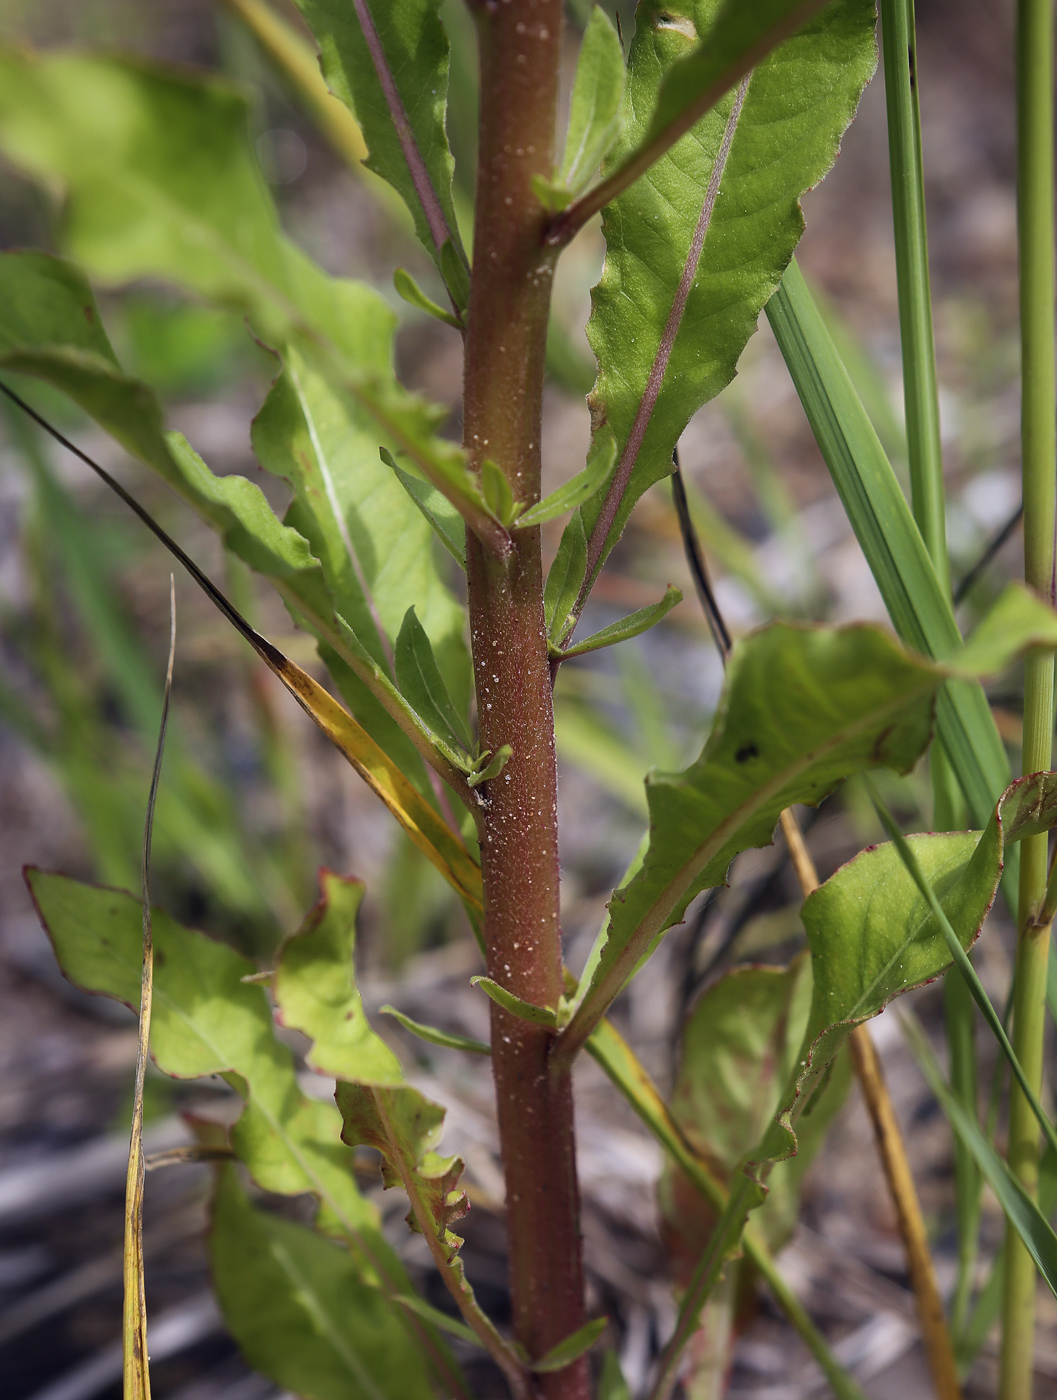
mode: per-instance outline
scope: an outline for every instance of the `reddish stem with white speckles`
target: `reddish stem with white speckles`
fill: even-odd
[[[473,277],[466,339],[464,443],[475,465],[488,456],[504,470],[516,499],[529,504],[539,499],[541,417],[546,333],[554,255],[540,252],[546,216],[531,188],[532,176],[552,172],[563,0],[487,0],[474,6],[480,42],[481,112]],[[504,561],[467,536],[468,592],[481,744],[494,751],[509,743],[514,751],[501,775],[486,785],[482,843],[488,973],[523,1000],[554,1008],[562,989],[554,729],[543,605],[543,573],[538,529],[516,532],[511,556]],[[547,1073],[551,1031],[522,1022],[492,1004],[493,1062],[506,1184],[514,1336],[537,1359],[584,1323],[585,1313],[570,1078]],[[588,1366],[583,1359],[559,1372],[534,1377],[538,1394],[548,1400],[588,1400]]]

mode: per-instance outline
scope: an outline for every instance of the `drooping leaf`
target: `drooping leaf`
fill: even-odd
[[[679,919],[693,894],[721,881],[737,851],[768,843],[781,810],[795,802],[818,803],[837,781],[860,768],[887,766],[906,772],[928,742],[933,702],[942,683],[953,675],[965,675],[955,657],[945,667],[902,650],[889,636],[871,627],[807,630],[776,623],[735,645],[712,733],[697,761],[680,774],[651,774],[646,784],[651,820],[649,849],[639,873],[615,893],[578,999],[568,1048],[582,1042],[657,936]],[[1008,627],[1011,660],[1029,632],[1034,643],[1057,641],[1057,617],[1023,589],[1015,591],[1028,622],[1024,631]],[[988,643],[986,659],[993,664],[1000,659]]]
[[[555,648],[556,653],[567,659],[619,643],[641,634],[660,622],[682,599],[683,595],[678,588],[669,585],[663,598],[657,603],[627,616],[563,650]]]
[[[303,1226],[252,1207],[239,1184],[234,1167],[220,1169],[213,1206],[209,1245],[212,1280],[226,1324],[249,1365],[279,1385],[308,1400],[428,1400],[434,1394],[421,1353],[409,1344],[403,1311],[363,1279],[350,1253]]]
[[[282,1194],[316,1193],[328,1219],[352,1240],[367,1236],[386,1259],[374,1209],[357,1191],[347,1153],[340,1146],[340,1120],[327,1104],[308,1099],[298,1090],[292,1053],[274,1037],[266,990],[241,980],[254,972],[253,965],[230,949],[180,926],[161,909],[154,909],[155,975],[151,1052],[160,1069],[181,1079],[230,1072],[247,1102],[243,1115],[233,1130],[233,1143],[260,1186]],[[142,956],[142,905],[128,893],[83,884],[63,876],[32,869],[26,874],[31,894],[65,975],[80,988],[137,1006]]]
[[[600,433],[594,438],[585,469],[518,517],[516,523],[518,529],[539,525],[577,508],[600,490],[611,474],[616,461],[616,442],[610,433]]]
[[[601,281],[595,289],[588,335],[600,366],[591,401],[594,423],[614,430],[621,456],[612,484],[618,490],[633,460],[634,467],[599,560],[618,537],[635,502],[649,486],[670,472],[673,448],[692,414],[729,382],[761,310],[777,286],[804,228],[799,197],[828,171],[876,62],[874,0],[853,0],[827,9],[755,66],[746,90],[729,94],[603,212],[607,253]],[[662,82],[661,118],[698,64],[725,63],[723,41],[714,50],[708,37],[715,8],[712,0],[683,0],[675,6],[650,3],[638,10],[636,35],[631,45],[622,130],[605,168],[614,169],[650,132]],[[767,24],[777,6],[731,5],[716,20],[716,33]],[[589,534],[598,516],[598,504],[584,510]],[[657,399],[645,422],[639,412],[645,396]],[[702,237],[703,249],[696,269],[691,265]],[[678,315],[679,297],[685,297],[685,313]]]
[[[756,967],[736,968],[711,986],[696,1003],[684,1027],[680,1063],[671,1100],[671,1114],[692,1147],[711,1165],[724,1184],[765,1133],[792,1075],[806,1029],[812,994],[811,962],[803,955],[787,968]],[[820,1098],[799,1131],[797,1155],[777,1165],[770,1177],[768,1200],[756,1215],[755,1224],[774,1253],[786,1243],[797,1219],[799,1186],[848,1090],[851,1069],[845,1057],[840,1057]],[[702,1251],[716,1219],[691,1181],[679,1168],[668,1167],[660,1187],[662,1213],[674,1257],[687,1273]]]
[[[554,186],[552,208],[560,208],[583,189],[594,175],[618,133],[624,85],[624,55],[617,32],[602,8],[595,4],[583,34],[570,101],[569,118],[563,157]]]
[[[587,562],[587,543],[582,512],[577,510],[563,532],[557,553],[547,576],[544,595],[544,611],[549,643],[559,645],[575,624],[573,611],[585,574]]]
[[[472,743],[466,721],[455,707],[440,671],[428,637],[417,617],[415,605],[408,608],[396,642],[394,657],[397,683],[402,693],[428,727],[445,738],[452,747],[470,750]]]
[[[355,907],[349,899],[322,907],[281,950],[272,984],[283,1023],[306,1034],[312,1042],[307,1062],[319,1073],[337,1078],[336,1101],[344,1123],[341,1139],[350,1146],[367,1145],[380,1151],[384,1185],[403,1187],[412,1203],[407,1223],[424,1235],[433,1259],[468,1324],[500,1363],[519,1369],[515,1359],[477,1303],[458,1254],[462,1241],[449,1227],[468,1210],[465,1193],[457,1187],[464,1168],[459,1157],[442,1158],[435,1150],[441,1137],[445,1110],[405,1082],[397,1059],[365,1019],[353,965]]]
[[[767,308],[768,317],[829,470],[895,627],[905,644],[926,655],[942,659],[960,645],[960,633],[905,498],[822,317],[794,260]],[[953,768],[975,824],[982,828],[1011,776],[1008,759],[981,686],[953,681],[942,689],[937,706],[937,732]],[[1012,908],[1016,905],[1018,851],[1013,850],[1003,883]]]
[[[376,1284],[389,1294],[412,1295],[413,1289],[399,1258],[384,1238],[376,1209],[357,1191],[349,1154],[340,1141],[341,1119],[331,1104],[307,1097],[299,1088],[292,1052],[276,1038],[266,989],[246,981],[254,966],[228,948],[179,925],[160,909],[153,909],[155,963],[151,1053],[160,1070],[181,1079],[223,1074],[245,1101],[242,1115],[230,1130],[231,1145],[262,1189],[284,1195],[313,1194],[320,1203],[317,1229],[348,1241]],[[80,988],[137,1006],[142,954],[142,904],[127,893],[89,885],[55,874],[30,868],[26,878],[39,915],[66,977]],[[411,1325],[419,1343],[447,1376],[455,1373],[453,1360],[428,1329]],[[325,875],[324,895],[358,906],[360,884]]]
[[[408,0],[398,5],[372,0],[296,0],[320,47],[322,68],[328,86],[352,110],[361,127],[369,152],[367,165],[397,189],[413,215],[419,239],[438,262],[442,245],[450,238],[464,263],[451,194],[453,163],[445,128],[448,80],[448,42],[440,21],[438,0]],[[394,121],[393,99],[401,111]]]

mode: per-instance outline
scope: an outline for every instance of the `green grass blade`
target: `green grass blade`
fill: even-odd
[[[955,1131],[971,1150],[985,1178],[1049,1287],[1057,1296],[1057,1236],[1035,1203],[1012,1174],[1003,1160],[988,1142],[976,1122],[966,1114],[945,1081],[922,1029],[912,1016],[903,1014],[903,1027],[921,1069]]]
[[[896,632],[907,645],[939,660],[960,644],[960,633],[949,601],[888,460],[795,261],[767,307],[768,318],[840,498],[884,600]],[[1011,776],[1008,760],[982,688],[973,682],[951,682],[944,686],[937,701],[937,729],[969,807],[974,825],[984,827]],[[1012,850],[1003,878],[1004,893],[1015,910],[1019,860]]]

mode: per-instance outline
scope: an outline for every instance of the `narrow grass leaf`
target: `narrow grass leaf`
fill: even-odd
[[[930,1088],[940,1103],[953,1129],[971,1152],[1008,1219],[1022,1240],[1048,1286],[1057,1296],[1057,1236],[1037,1206],[984,1135],[975,1119],[966,1112],[945,1081],[922,1029],[909,1014],[902,1017],[906,1035]]]

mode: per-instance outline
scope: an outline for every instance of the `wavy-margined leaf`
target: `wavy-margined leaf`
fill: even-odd
[[[337,1080],[336,1100],[344,1122],[342,1137],[349,1146],[368,1145],[380,1151],[384,1184],[403,1187],[411,1202],[408,1223],[424,1235],[435,1262],[464,1317],[500,1364],[519,1371],[519,1365],[475,1300],[458,1254],[462,1241],[449,1227],[468,1210],[465,1195],[457,1186],[464,1168],[460,1158],[443,1158],[436,1152],[446,1111],[405,1081],[397,1058],[371,1028],[364,1015],[353,963],[356,906],[348,898],[332,899],[330,889],[324,901],[280,953],[273,982],[276,999],[284,1024],[307,1035],[313,1043],[307,1061],[314,1069]]]
[[[253,1207],[240,1187],[234,1167],[221,1168],[212,1209],[209,1249],[212,1280],[226,1325],[249,1365],[281,1386],[307,1400],[428,1400],[434,1394],[423,1358],[417,1349],[408,1345],[407,1328],[391,1304],[376,1289],[363,1281],[349,1253],[303,1226]]]
[[[701,996],[684,1025],[681,1056],[671,1101],[671,1115],[686,1138],[725,1184],[766,1131],[796,1066],[806,1028],[812,996],[811,960],[802,956],[787,967],[741,967],[725,975]],[[848,1090],[851,1076],[847,1057],[841,1055],[809,1117],[802,1121],[796,1156],[778,1164],[770,1176],[768,1198],[754,1221],[770,1249],[776,1253],[787,1241],[797,1221],[799,1186]],[[675,1165],[668,1165],[660,1185],[661,1210],[674,1254],[687,1273],[704,1248],[716,1217],[690,1179]]]
[[[952,961],[944,932],[894,845],[869,848],[842,868],[805,901],[802,913],[812,959],[813,988],[806,1032],[776,1113],[733,1181],[730,1200],[690,1281],[676,1328],[661,1360],[662,1375],[669,1375],[696,1324],[700,1309],[716,1285],[725,1260],[735,1250],[748,1214],[765,1200],[765,1183],[775,1164],[797,1152],[799,1125],[812,1108],[832,1060],[855,1027],[881,1011],[893,998],[938,976]],[[1046,830],[1057,822],[1057,773],[1028,775],[1010,786],[1002,796],[985,831],[911,837],[910,844],[963,948],[970,947],[997,892],[1004,854],[1011,843]]]
[[[448,41],[439,17],[439,0],[406,0],[398,6],[382,0],[297,0],[298,6],[320,45],[322,69],[329,88],[355,113],[369,150],[366,164],[398,190],[413,215],[417,234],[440,268],[440,250],[450,238],[462,257],[451,193],[453,164],[445,127],[448,81]]]
[[[649,486],[670,472],[673,447],[693,413],[727,384],[764,305],[777,286],[804,228],[799,197],[828,171],[876,61],[874,0],[852,0],[829,8],[757,65],[745,86],[726,97],[603,212],[607,251],[602,278],[595,290],[588,334],[600,368],[590,401],[595,425],[606,424],[615,432],[621,453],[611,489],[622,492],[620,509],[592,554],[593,569],[620,533],[635,502]],[[692,50],[698,34],[707,35],[715,12],[714,0],[659,5],[651,2],[638,10],[636,35],[630,50],[623,129],[606,167],[613,168],[646,137],[656,107],[655,92]],[[599,516],[598,505],[584,509],[589,534]],[[751,7],[731,5],[723,20]]]
[[[818,803],[842,778],[862,768],[888,766],[907,772],[929,741],[934,700],[941,685],[953,676],[967,676],[954,659],[944,665],[913,656],[877,628],[809,629],[775,623],[735,645],[712,732],[698,760],[680,774],[651,773],[646,785],[651,820],[649,846],[640,871],[610,900],[608,924],[601,932],[582,980],[577,1010],[565,1033],[569,1053],[579,1046],[657,937],[680,918],[694,893],[723,881],[730,862],[740,850],[769,843],[780,811],[796,802]],[[1001,657],[999,637],[979,649],[989,666],[1006,664],[1028,645],[1057,646],[1057,615],[1020,587],[1011,586],[1011,603],[1002,602],[1009,650]]]
[[[155,965],[151,1052],[160,1069],[181,1079],[228,1073],[247,1102],[243,1115],[232,1131],[233,1144],[262,1188],[283,1194],[316,1193],[329,1225],[354,1240],[369,1240],[372,1253],[389,1260],[373,1207],[359,1194],[352,1176],[350,1159],[340,1145],[340,1121],[329,1105],[308,1099],[298,1088],[292,1053],[275,1038],[266,991],[241,980],[255,971],[253,965],[230,949],[176,923],[161,909],[153,910]],[[57,874],[32,869],[26,874],[30,890],[63,972],[78,987],[138,1006],[142,948],[142,903],[125,892],[88,885]]]

